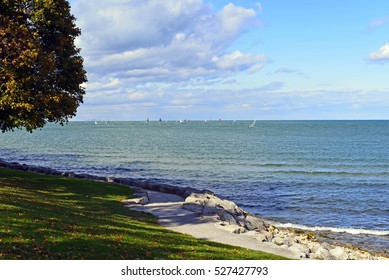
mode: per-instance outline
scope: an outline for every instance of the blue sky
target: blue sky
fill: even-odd
[[[97,2],[88,0],[71,0],[72,9],[83,35],[77,39],[77,44],[82,50],[89,81],[86,85],[87,93],[75,120],[120,120],[169,119],[265,119],[389,119],[389,1],[351,1],[265,0],[261,1],[185,0],[101,0]]]

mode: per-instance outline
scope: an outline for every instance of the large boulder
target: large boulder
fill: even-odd
[[[200,204],[192,203],[184,203],[183,206],[184,209],[194,212],[198,213],[202,213],[204,208],[204,206]]]
[[[269,224],[262,219],[261,219],[250,214],[247,214],[245,218],[245,220],[246,222],[244,227],[248,230],[254,230],[263,231],[267,231],[269,227]]]
[[[307,258],[310,251],[309,247],[303,244],[295,243],[293,245],[289,247],[289,250],[296,254],[299,258]]]
[[[220,220],[224,221],[231,225],[234,225],[241,226],[235,217],[235,216],[230,213],[226,211],[220,210],[218,214]]]
[[[325,260],[329,260],[333,258],[332,257],[329,251],[326,249],[320,246],[316,251],[314,255],[314,258],[319,259]]]
[[[279,235],[277,236],[275,236],[272,240],[273,243],[279,246],[284,245],[290,245],[290,241],[289,239]]]
[[[259,218],[254,216],[238,207],[235,203],[227,200],[224,200],[210,193],[193,193],[187,197],[183,205],[183,208],[191,211],[199,213],[204,216],[216,216],[222,221],[226,222],[231,225],[239,226],[245,229],[245,230],[268,231],[269,224]]]
[[[349,259],[349,257],[345,250],[341,247],[335,247],[335,248],[329,251],[329,252],[333,258],[334,257],[337,260],[345,260]]]

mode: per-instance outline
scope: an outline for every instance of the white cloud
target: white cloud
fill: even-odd
[[[263,7],[262,3],[259,2],[255,4],[257,7],[260,13],[264,12],[263,11]]]
[[[263,69],[264,65],[262,64],[254,64],[256,65],[252,65],[247,71],[249,74],[253,74]]]
[[[84,33],[80,41],[81,46],[85,48],[87,53],[113,53],[122,51],[167,44],[178,30],[184,29],[190,24],[192,20],[208,8],[201,0],[193,0],[177,1],[167,0],[163,1],[153,0],[148,1],[130,0],[103,0],[99,1],[79,0],[74,2],[73,9],[78,19],[78,23]]]
[[[377,51],[370,54],[369,59],[370,61],[377,62],[389,62],[389,43],[388,43],[383,46]]]
[[[217,14],[218,21],[217,23],[221,26],[217,27],[219,35],[215,34],[213,35],[220,36],[225,39],[234,39],[238,36],[245,30],[247,22],[248,22],[256,17],[256,12],[252,9],[246,9],[242,7],[238,7],[231,3],[230,3],[225,6],[221,12]]]
[[[346,114],[347,108],[352,108],[360,113],[358,117],[369,116],[368,111],[376,112],[370,116],[387,117],[386,108],[388,92],[368,92],[364,94],[353,92],[330,92],[313,86],[314,91],[309,91],[310,85],[305,86],[301,91],[288,90],[290,84],[281,80],[288,81],[286,74],[305,75],[298,70],[277,66],[269,75],[247,76],[247,74],[257,73],[270,61],[260,49],[255,49],[250,39],[257,42],[259,32],[247,32],[262,26],[259,17],[263,11],[262,5],[256,1],[239,1],[239,3],[250,3],[250,7],[240,7],[235,0],[219,9],[212,6],[210,0],[72,0],[72,11],[78,19],[77,24],[82,30],[82,37],[78,38],[77,45],[81,47],[89,80],[84,104],[79,108],[78,119],[119,119],[117,120],[156,118],[171,119],[177,118],[203,119],[204,117],[221,118],[310,118],[327,114],[328,118],[354,117]],[[370,61],[389,62],[389,43],[369,56]],[[388,23],[387,17],[379,19],[372,23],[373,28]],[[358,104],[364,104],[358,111]]]
[[[287,74],[299,72],[296,70],[290,69],[286,67],[282,67],[278,69],[273,73],[287,73]]]
[[[261,55],[245,54],[239,51],[237,51],[227,54],[220,58],[216,56],[213,57],[212,60],[219,69],[238,70],[250,68],[260,62],[265,62],[267,59],[265,55]]]
[[[389,16],[385,16],[387,17],[382,17],[374,20],[374,21],[371,22],[370,27],[371,28],[376,28],[388,23],[389,23]]]
[[[162,1],[156,0],[143,1],[135,0],[103,0],[96,2],[85,0],[79,0],[74,2],[73,8],[83,35],[78,41],[85,59],[85,64],[89,73],[103,76],[108,75],[122,79],[127,79],[131,83],[183,81],[197,77],[211,77],[227,75],[235,71],[256,70],[260,69],[259,62],[263,63],[266,59],[264,55],[227,51],[233,42],[250,28],[257,26],[258,16],[255,10],[241,7],[229,3],[221,11],[215,11],[210,4],[201,0],[166,0]],[[219,58],[218,63],[214,63],[213,57]]]
[[[224,108],[236,103],[240,98],[239,93],[229,92],[230,96],[226,96],[220,88],[239,83],[235,78],[236,74],[245,73],[252,74],[261,70],[268,61],[267,55],[245,51],[241,51],[235,42],[250,29],[260,27],[259,12],[261,6],[253,4],[252,8],[246,8],[230,3],[217,10],[207,0],[102,0],[98,1],[82,0],[73,0],[72,10],[78,20],[77,25],[82,29],[82,35],[76,42],[81,47],[89,80],[84,104],[79,108],[78,119],[92,118],[94,107],[97,113],[111,119],[109,109],[122,111],[122,117],[117,111],[111,116],[117,119],[125,119],[133,116],[133,110],[139,110],[137,118],[143,119],[154,114],[167,118],[174,113],[189,109],[201,113],[207,112],[212,107]],[[271,91],[282,86],[276,83],[270,83],[257,90]]]

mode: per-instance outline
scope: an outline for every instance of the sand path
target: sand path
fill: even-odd
[[[142,206],[134,206],[130,208],[133,210],[146,212],[152,214],[158,218],[158,221],[161,225],[170,230],[190,235],[196,238],[211,241],[217,242],[270,253],[294,259],[298,258],[294,253],[286,249],[280,247],[272,243],[264,242],[260,242],[252,236],[245,234],[235,234],[225,230],[215,218],[209,217],[203,217],[191,211],[182,208],[184,200],[183,198],[176,195],[156,192],[148,191],[149,203]]]

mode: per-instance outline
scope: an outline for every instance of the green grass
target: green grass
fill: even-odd
[[[158,225],[155,218],[151,215],[126,209],[121,202],[125,198],[132,197],[132,192],[129,188],[116,185],[62,177],[46,176],[0,168],[0,258],[9,260],[16,259],[34,260],[39,259],[71,259],[75,260],[90,259],[116,260],[123,259],[163,259],[167,260],[178,259],[284,259],[274,255],[196,239],[189,236],[169,231]]]

